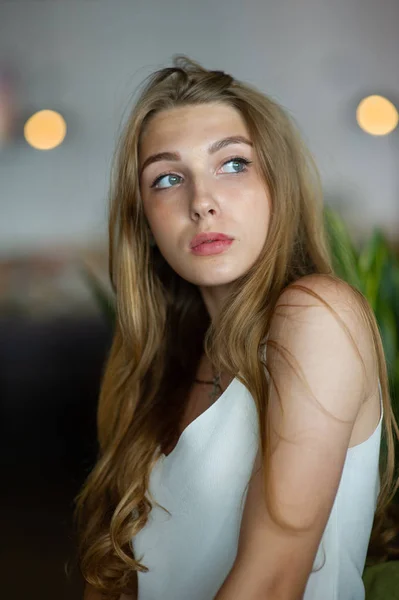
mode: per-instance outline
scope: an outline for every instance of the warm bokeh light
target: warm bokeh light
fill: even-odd
[[[65,137],[66,133],[66,123],[63,117],[57,112],[50,110],[42,110],[32,115],[25,124],[24,129],[24,135],[27,142],[33,147],[37,149],[44,150],[52,149],[61,144]]]
[[[356,115],[357,121],[360,127],[366,132],[372,135],[386,135],[390,133],[396,128],[399,119],[396,107],[385,97],[377,95],[373,95],[363,99],[359,104],[357,108]]]

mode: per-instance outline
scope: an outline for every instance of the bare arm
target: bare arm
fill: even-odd
[[[340,283],[339,287],[328,285],[317,275],[303,277],[301,283],[312,287],[314,291],[324,297],[339,317],[334,316],[320,303],[311,302],[293,288],[285,290],[270,324],[270,338],[277,341],[290,357],[289,363],[302,373],[307,385],[296,374],[293,367],[287,368],[287,359],[272,346],[267,349],[267,363],[273,367],[268,410],[271,424],[269,437],[271,449],[268,479],[266,483],[259,449],[243,512],[236,560],[231,571],[213,600],[246,600],[265,599],[296,600],[302,598],[338,488],[354,423],[361,405],[366,399],[366,382],[359,358],[348,336],[338,322],[338,318],[345,323],[355,344],[364,356],[372,357],[371,342],[363,323],[359,317],[351,291]],[[279,524],[270,510],[271,503],[265,501],[265,485],[270,486]],[[294,533],[280,523],[303,529],[300,533]],[[301,303],[309,308],[297,312]]]

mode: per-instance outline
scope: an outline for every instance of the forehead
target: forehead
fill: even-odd
[[[216,139],[231,135],[242,135],[250,137],[246,124],[240,112],[233,107],[225,104],[210,103],[200,105],[179,107],[161,111],[152,117],[141,135],[140,144],[140,152],[144,154],[165,149],[173,150],[172,145],[184,145],[185,140],[191,145],[207,144]]]

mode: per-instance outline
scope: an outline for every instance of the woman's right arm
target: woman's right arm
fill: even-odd
[[[102,596],[101,592],[92,587],[90,584],[86,583],[85,587],[84,596],[83,600],[105,600],[103,594]],[[120,600],[137,600],[137,595],[133,594],[129,595],[125,594],[122,594],[119,599]]]

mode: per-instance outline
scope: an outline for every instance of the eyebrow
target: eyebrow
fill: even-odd
[[[253,147],[253,143],[245,137],[240,135],[226,137],[214,142],[208,147],[208,154],[212,155],[221,149],[231,144],[236,144],[243,143]],[[166,151],[149,156],[144,162],[140,170],[140,176],[141,176],[145,168],[149,166],[150,164],[164,160],[175,161],[179,161],[181,157],[180,157],[179,153]]]

